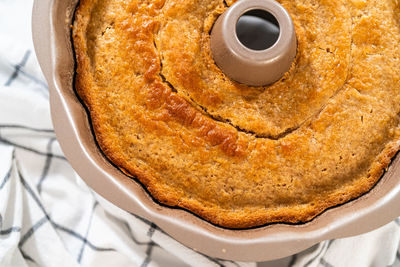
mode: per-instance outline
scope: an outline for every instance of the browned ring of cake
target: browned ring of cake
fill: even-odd
[[[281,1],[290,13],[295,24],[299,48],[296,61],[289,72],[271,87],[252,87],[236,83],[224,74],[214,62],[210,47],[210,32],[216,19],[226,8],[221,1],[208,1],[205,8],[198,10],[196,1],[184,1],[177,9],[175,2],[167,2],[163,8],[159,28],[154,35],[154,41],[161,65],[160,75],[183,97],[216,120],[229,123],[240,131],[251,133],[258,137],[278,139],[297,129],[309,119],[319,113],[330,99],[343,88],[349,77],[351,54],[351,33],[352,21],[350,11],[347,7],[347,1],[327,2],[321,5],[310,5],[306,7],[301,1]],[[306,13],[311,19],[303,19]]]

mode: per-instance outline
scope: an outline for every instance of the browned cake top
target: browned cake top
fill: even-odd
[[[214,63],[210,49],[210,31],[215,21],[234,1],[200,0],[81,0],[74,23],[73,34],[77,63],[76,89],[89,109],[97,140],[106,156],[124,171],[137,177],[157,200],[167,205],[185,208],[218,225],[234,228],[252,227],[274,222],[296,223],[309,221],[326,209],[358,197],[372,188],[399,149],[400,131],[400,2],[396,0],[284,0],[278,1],[288,10],[294,22],[298,41],[298,55],[292,67],[277,83],[267,87],[249,87],[230,80]]]

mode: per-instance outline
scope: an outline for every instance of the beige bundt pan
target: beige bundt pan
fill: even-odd
[[[248,230],[230,230],[217,227],[184,210],[166,207],[156,203],[139,183],[124,175],[105,158],[95,143],[86,111],[74,92],[73,86],[74,68],[74,58],[70,36],[70,25],[77,0],[35,0],[33,12],[33,37],[36,51],[40,64],[49,84],[52,115],[54,125],[58,139],[66,156],[73,167],[91,188],[108,200],[124,210],[136,214],[153,222],[174,238],[185,245],[207,255],[224,259],[246,261],[262,261],[271,260],[291,255],[312,246],[320,241],[357,235],[377,228],[400,216],[400,158],[396,158],[387,172],[375,188],[365,195],[344,205],[330,209],[309,223],[298,225],[275,224]]]

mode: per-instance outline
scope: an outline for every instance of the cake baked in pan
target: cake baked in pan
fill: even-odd
[[[369,191],[377,182],[400,148],[400,2],[396,0],[311,1],[307,0],[278,1],[286,8],[294,21],[298,42],[297,57],[290,70],[275,84],[263,87],[250,87],[235,82],[225,75],[213,61],[210,48],[210,32],[215,21],[234,1],[198,0],[155,0],[149,1],[81,0],[77,8],[73,28],[73,40],[76,57],[76,89],[89,111],[95,135],[101,150],[120,169],[138,179],[156,200],[166,205],[184,208],[217,225],[230,228],[248,228],[276,222],[289,223],[300,223],[309,221],[327,209],[347,202]]]

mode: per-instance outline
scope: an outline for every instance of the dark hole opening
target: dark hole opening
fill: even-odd
[[[259,9],[254,9],[256,10],[251,10],[243,14],[239,19],[236,25],[236,33],[239,40],[243,45],[250,49],[255,50],[265,50],[271,47],[278,41],[280,34],[280,28],[279,24],[277,20],[272,14],[267,11]]]

